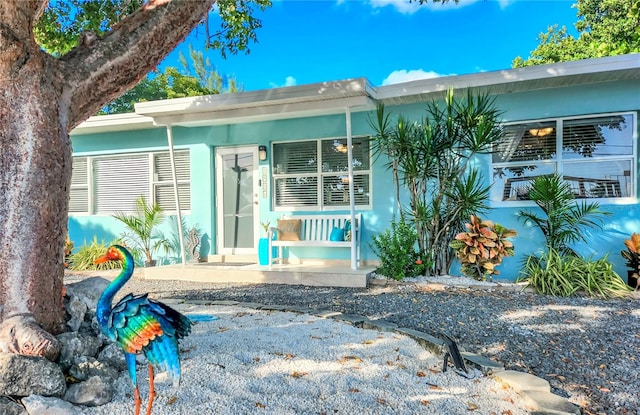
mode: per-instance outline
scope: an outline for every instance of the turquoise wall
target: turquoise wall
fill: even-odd
[[[324,116],[195,128],[175,127],[173,131],[175,148],[189,148],[191,156],[192,209],[188,219],[189,226],[198,226],[205,235],[209,245],[203,247],[206,253],[216,253],[214,155],[216,146],[251,145],[266,145],[269,149],[272,142],[279,141],[342,137],[346,135],[345,115]],[[640,93],[637,83],[629,81],[504,94],[496,97],[496,105],[504,111],[504,121],[514,121],[612,112],[640,110]],[[627,274],[619,252],[624,248],[623,241],[632,232],[640,232],[640,207],[636,203],[623,205],[602,205],[603,209],[613,213],[602,232],[594,232],[588,245],[579,249],[584,253],[600,257],[608,253],[618,273]],[[119,152],[166,150],[166,129],[155,129],[103,134],[77,135],[72,136],[75,156]],[[369,242],[375,234],[386,229],[392,217],[398,213],[391,174],[384,169],[385,160],[376,160],[373,165],[372,210],[362,211],[364,219],[361,248],[361,257],[366,260],[376,259],[369,247]],[[543,239],[536,229],[526,228],[516,219],[515,212],[523,208],[495,207],[487,217],[520,233],[515,239],[516,257],[506,259],[501,270],[505,278],[516,279],[520,263],[525,257],[541,248]],[[97,235],[99,239],[112,240],[123,230],[111,217],[91,216],[70,216],[70,236],[77,246]],[[319,258],[349,258],[348,250],[323,250],[301,248],[292,252],[295,256]],[[425,116],[425,103],[386,107],[394,115],[400,114],[418,121]],[[354,136],[371,134],[368,119],[371,113],[352,113],[352,132]],[[267,199],[260,197],[260,220],[274,223],[281,214],[290,212],[273,212],[271,204],[271,191]],[[486,179],[490,178],[490,161],[487,156],[476,160]],[[260,163],[260,173],[263,167],[270,168],[268,160]],[[172,232],[167,224],[165,231]]]

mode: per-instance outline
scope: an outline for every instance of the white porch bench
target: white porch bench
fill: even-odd
[[[299,240],[287,240],[273,239],[273,232],[278,231],[277,228],[270,228],[268,236],[269,240],[269,267],[273,262],[273,247],[278,247],[278,256],[281,265],[283,262],[283,247],[298,247],[341,248],[356,249],[351,251],[355,256],[355,260],[351,258],[353,263],[357,266],[360,255],[360,249],[359,245],[360,239],[361,213],[355,214],[355,223],[351,223],[351,240],[334,241],[330,240],[330,236],[334,228],[344,229],[346,222],[351,220],[351,214],[323,214],[282,216],[280,220],[301,220],[300,225]]]

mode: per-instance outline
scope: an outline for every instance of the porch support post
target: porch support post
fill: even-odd
[[[167,132],[167,136],[170,158],[174,195],[176,207],[177,220],[179,237],[181,259],[183,265],[186,265],[186,258],[184,246],[184,236],[182,226],[182,217],[180,207],[180,203],[176,170],[174,155],[172,128],[170,124],[166,125]]]
[[[351,127],[351,111],[350,107],[346,107],[346,122],[347,144],[348,170],[348,182],[351,223],[351,237],[353,241],[356,238],[355,231],[355,192],[354,187],[353,164],[352,132]],[[357,262],[358,258],[357,257],[358,250],[356,244],[351,244],[351,268],[355,270],[358,268]],[[358,224],[359,228],[362,224]]]

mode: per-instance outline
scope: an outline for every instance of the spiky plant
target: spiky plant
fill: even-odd
[[[537,176],[530,182],[529,197],[542,211],[543,215],[530,210],[520,210],[516,215],[526,224],[530,224],[538,227],[545,237],[547,247],[555,250],[561,254],[578,255],[569,245],[578,242],[587,242],[587,236],[584,232],[585,228],[591,228],[602,229],[603,217],[612,214],[609,212],[601,211],[598,202],[576,201],[570,185],[558,173],[548,175]]]
[[[122,238],[132,250],[142,252],[145,256],[147,263],[153,263],[153,254],[157,251],[161,249],[166,253],[170,252],[171,248],[171,244],[157,228],[160,225],[164,222],[163,211],[157,203],[147,203],[145,196],[140,196],[135,202],[134,213],[131,215],[121,212],[114,214],[113,217],[121,222],[128,228],[127,232],[123,233]]]

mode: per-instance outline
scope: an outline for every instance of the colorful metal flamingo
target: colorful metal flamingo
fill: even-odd
[[[129,374],[134,387],[135,415],[140,413],[141,400],[136,377],[136,354],[143,353],[149,362],[149,400],[146,414],[150,415],[155,394],[154,381],[154,368],[167,372],[177,387],[180,377],[180,362],[178,340],[189,334],[191,330],[191,321],[185,316],[165,304],[147,298],[148,294],[138,295],[128,294],[112,308],[112,302],[115,295],[132,276],[134,267],[133,257],[127,249],[117,244],[108,248],[106,254],[95,260],[96,264],[108,261],[122,261],[122,271],[106,288],[99,299],[96,312],[97,320],[102,332],[124,350]]]

